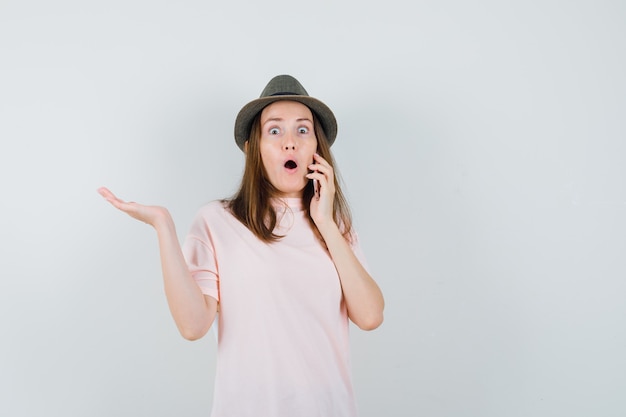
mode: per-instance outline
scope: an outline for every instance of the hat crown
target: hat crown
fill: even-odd
[[[271,79],[262,92],[260,98],[273,96],[288,95],[293,95],[308,96],[307,92],[297,79],[289,75],[279,75]]]

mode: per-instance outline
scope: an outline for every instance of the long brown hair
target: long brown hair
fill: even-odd
[[[274,233],[277,221],[276,211],[271,203],[271,198],[279,196],[279,191],[270,183],[262,161],[259,144],[261,135],[260,112],[253,121],[247,146],[244,171],[239,190],[231,199],[226,200],[227,206],[235,217],[240,221],[262,241],[269,243],[279,241],[283,237]],[[314,132],[317,139],[317,152],[333,167],[335,188],[333,216],[343,235],[350,242],[352,237],[352,222],[350,210],[345,197],[341,190],[338,171],[324,132],[321,124],[313,112]],[[312,181],[308,181],[303,191],[302,203],[312,229],[321,241],[323,240],[310,214],[310,204],[314,194]]]

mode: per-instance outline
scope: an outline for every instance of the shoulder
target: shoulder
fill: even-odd
[[[202,224],[206,225],[222,221],[226,218],[232,217],[226,201],[220,200],[215,200],[209,202],[198,208],[194,218],[193,223],[196,226]]]
[[[208,216],[215,215],[219,215],[224,213],[228,213],[230,212],[228,208],[228,202],[224,200],[215,200],[207,203],[202,206],[198,209],[198,214],[203,216],[208,215]]]
[[[205,240],[218,241],[231,241],[238,237],[245,236],[249,231],[232,213],[227,200],[215,200],[202,205],[197,211],[189,230],[188,236],[195,237],[200,237]]]

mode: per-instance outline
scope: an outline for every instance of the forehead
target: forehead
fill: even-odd
[[[269,119],[307,119],[312,121],[312,112],[307,106],[299,102],[286,100],[280,100],[269,105],[264,108],[261,113],[261,123]]]

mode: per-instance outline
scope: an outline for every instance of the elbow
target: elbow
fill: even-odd
[[[180,328],[179,326],[179,331],[182,337],[187,340],[190,341],[195,341],[200,339],[207,333],[208,329],[200,328],[201,327],[193,328],[188,327],[186,328]]]
[[[190,315],[185,317],[175,316],[175,322],[180,333],[183,338],[190,341],[194,341],[200,339],[205,336],[213,324],[216,316],[216,312],[207,314],[203,313],[202,314]]]
[[[373,314],[354,322],[362,330],[367,331],[371,331],[376,329],[382,324],[383,320],[383,315],[381,311],[379,314]]]
[[[182,337],[187,340],[190,341],[195,341],[201,339],[204,335],[199,333],[187,332],[181,332]]]
[[[348,305],[348,314],[352,322],[362,330],[367,331],[375,330],[383,323],[384,317],[384,301],[381,296],[379,301],[371,304],[365,308],[356,309],[358,308],[351,309]]]
[[[383,321],[383,317],[382,314],[374,319],[366,321],[360,328],[363,330],[367,331],[371,331],[376,329],[381,325]]]

